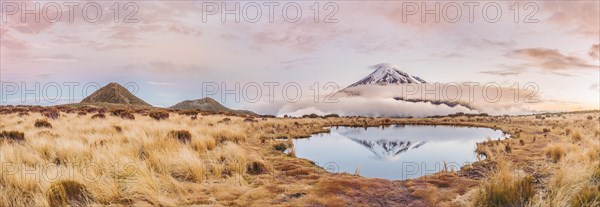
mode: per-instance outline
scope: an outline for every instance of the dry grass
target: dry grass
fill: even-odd
[[[199,116],[197,112],[170,113],[168,119],[152,117],[149,109],[127,109],[113,110],[86,108],[69,112],[65,109],[56,110],[56,114],[46,115],[54,111],[43,107],[9,108],[10,114],[0,106],[0,163],[10,163],[0,175],[0,206],[58,206],[83,204],[93,206],[192,206],[196,205],[233,206],[456,206],[480,205],[489,206],[569,206],[580,205],[597,206],[598,187],[600,183],[600,128],[597,121],[598,113],[577,113],[539,116],[544,120],[532,116],[508,117],[467,117],[463,116],[434,118],[391,119],[335,116],[306,118],[241,117],[209,114]],[[377,126],[394,123],[477,126],[500,129],[513,135],[513,140],[490,140],[477,145],[477,153],[485,156],[486,160],[456,172],[445,172],[406,182],[369,179],[349,174],[332,174],[303,159],[295,158],[291,139],[307,137],[314,133],[327,132],[326,126]],[[53,127],[36,127],[36,120],[47,120]],[[481,174],[485,169],[491,169],[490,174]]]
[[[600,191],[599,187],[588,187],[590,186],[582,188],[579,192],[578,192],[574,195],[571,201],[571,206],[592,207],[596,206],[600,206]]]
[[[187,143],[191,142],[192,136],[190,132],[186,130],[174,130],[176,131],[171,131],[169,134],[169,136],[178,140],[183,143]]]
[[[252,161],[247,167],[247,172],[251,174],[265,174],[269,172],[270,170],[270,168],[265,162],[261,161]]]
[[[530,176],[523,176],[511,171],[510,167],[505,163],[503,162],[498,165],[498,169],[491,174],[488,179],[480,188],[474,201],[474,206],[488,206],[492,207],[515,206],[528,206],[536,193],[533,182],[533,178]]]
[[[243,131],[227,129],[227,127],[225,126],[220,125],[220,127],[217,127],[210,132],[211,136],[215,138],[219,143],[223,143],[228,141],[236,143],[240,143],[246,141],[247,137],[247,136]]]
[[[552,162],[556,163],[557,162],[566,154],[566,151],[563,145],[564,144],[552,144],[548,146],[547,146],[545,150],[545,152],[546,156],[552,160]]]
[[[54,121],[52,128],[44,128],[46,122],[40,121],[43,115],[32,113],[24,120],[16,114],[2,115],[0,139],[18,141],[22,144],[0,143],[0,163],[12,163],[9,172],[0,174],[0,206],[52,206],[77,205],[81,203],[92,205],[176,205],[205,202],[202,198],[194,196],[200,189],[188,191],[199,183],[208,182],[229,182],[246,185],[244,175],[249,174],[261,175],[270,172],[268,164],[255,152],[244,149],[235,143],[242,143],[248,137],[238,130],[247,131],[246,125],[208,127],[208,123],[216,123],[222,116],[205,117],[202,121],[176,115],[171,117],[170,121],[156,122],[153,118],[141,116],[134,120],[120,118],[126,111],[118,111],[112,116],[99,121],[75,114],[65,114],[59,119]],[[225,142],[220,146],[216,146],[216,139]],[[178,130],[183,127],[190,130]],[[179,199],[182,195],[187,198]]]
[[[576,132],[573,132],[571,137],[573,142],[578,142],[582,141],[582,136],[578,131],[574,131]]]
[[[49,205],[53,207],[68,206],[84,206],[93,201],[93,199],[87,190],[84,185],[76,181],[68,180],[62,180],[50,184],[47,195],[47,200]]]

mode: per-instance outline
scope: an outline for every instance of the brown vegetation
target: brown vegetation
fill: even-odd
[[[119,117],[123,119],[135,120],[135,116],[128,111],[129,110],[121,109],[116,109],[111,112],[111,115]]]
[[[191,142],[192,136],[190,132],[186,130],[178,130],[174,131],[171,131],[169,134],[170,137],[178,139],[179,141],[183,143],[187,143]]]
[[[52,125],[46,120],[36,120],[34,124],[35,127],[38,128],[52,128]]]
[[[189,112],[162,110],[171,116],[158,122],[149,114],[158,109],[107,108],[87,107],[75,108],[61,107],[0,107],[0,162],[19,164],[9,173],[0,174],[0,206],[47,206],[51,205],[130,206],[347,206],[465,206],[473,205],[494,206],[596,206],[600,176],[600,133],[597,122],[598,112],[550,114],[539,116],[478,116],[457,115],[452,117],[426,118],[407,118],[323,117],[291,118],[234,116],[206,113],[194,120],[189,117],[199,116],[195,111]],[[308,137],[315,133],[327,132],[329,126],[347,126],[370,127],[390,124],[460,125],[495,128],[510,134],[513,139],[491,140],[478,144],[476,151],[485,156],[481,161],[465,166],[458,171],[448,170],[432,175],[405,181],[394,181],[366,178],[352,174],[328,172],[307,160],[295,157],[292,139]],[[23,167],[34,166],[38,164],[62,170],[72,169],[73,174],[62,174],[52,179],[40,180],[20,175],[33,174],[40,178],[44,172]],[[52,121],[52,128],[34,128],[36,120]],[[52,120],[44,114],[56,110],[60,119]],[[102,182],[89,182],[90,174],[101,178]],[[92,119],[79,113],[97,113]],[[82,167],[94,163],[93,169]],[[130,122],[129,115],[136,119]],[[111,113],[108,117],[101,113]]]
[[[5,139],[12,141],[23,141],[25,138],[24,133],[16,131],[3,131],[1,132],[0,133],[0,140]]]
[[[150,117],[158,121],[161,120],[167,119],[169,118],[169,114],[168,112],[160,111],[153,111],[155,112],[151,112],[147,115]]]
[[[90,118],[95,119],[105,119],[106,117],[106,115],[102,113],[99,113],[94,115]]]

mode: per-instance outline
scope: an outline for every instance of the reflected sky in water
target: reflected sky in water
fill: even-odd
[[[307,139],[300,139],[294,140],[295,152],[297,157],[305,158],[314,161],[320,166],[334,172],[341,172],[354,173],[358,167],[361,176],[399,180],[409,179],[437,172],[443,169],[444,161],[449,167],[454,165],[456,169],[467,163],[476,161],[474,150],[477,142],[485,141],[487,137],[494,139],[505,137],[501,131],[487,128],[443,126],[396,125],[385,127],[356,128],[344,127],[332,128],[330,133],[314,135]]]

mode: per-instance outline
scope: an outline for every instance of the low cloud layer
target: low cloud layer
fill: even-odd
[[[274,103],[267,103],[248,105],[248,109],[267,114],[299,116],[312,113],[322,115],[334,113],[344,116],[351,116],[355,115],[364,116],[399,117],[420,117],[452,114],[460,112],[467,113],[487,113],[492,115],[513,114],[523,114],[552,111],[558,108],[565,110],[580,110],[584,108],[573,103],[558,103],[551,101],[543,101],[533,85],[517,90],[513,88],[500,87],[494,83],[488,85],[472,83],[464,84],[423,84],[411,86],[407,85],[389,85],[385,86],[375,85],[369,85],[359,86],[342,91],[333,96],[331,100],[337,100],[337,103],[316,103],[312,97],[293,103],[281,101]],[[419,102],[398,100],[398,96],[410,100],[422,100],[430,102]],[[457,103],[456,105],[450,104],[440,104],[440,102]]]
[[[377,98],[355,97],[342,97],[337,99],[338,103],[316,103],[312,100],[304,100],[294,103],[289,103],[281,102],[274,104],[255,105],[254,112],[272,114],[280,116],[286,115],[293,116],[300,116],[313,113],[321,115],[332,114],[336,114],[344,116],[363,116],[398,117],[406,117],[410,116],[419,117],[429,116],[443,114],[450,114],[458,112],[471,112],[468,108],[460,106],[455,107],[451,107],[443,105],[436,105],[428,103],[414,103],[395,100],[391,98]]]

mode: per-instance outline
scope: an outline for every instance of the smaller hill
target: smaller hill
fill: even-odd
[[[124,87],[116,83],[109,83],[109,84],[99,89],[81,101],[81,104],[99,104],[103,103],[114,104],[126,105],[141,106],[152,106],[141,99],[137,97],[130,92]]]
[[[223,112],[237,114],[252,115],[256,115],[255,113],[250,111],[244,110],[236,110],[228,108],[224,106],[212,98],[207,97],[200,99],[183,101],[173,106],[168,107],[172,109],[185,110],[198,110],[210,112]]]

